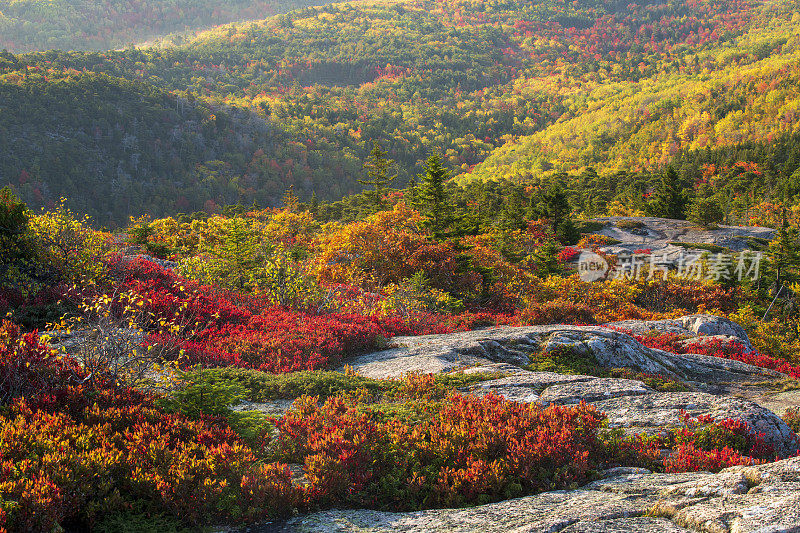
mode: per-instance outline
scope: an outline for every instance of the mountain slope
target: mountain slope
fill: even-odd
[[[685,151],[767,141],[796,131],[798,1],[794,0],[686,0],[665,4],[634,4],[588,0],[566,3],[549,0],[522,3],[417,0],[413,1],[348,3],[303,9],[261,21],[218,27],[183,46],[98,53],[50,52],[0,56],[0,76],[7,80],[37,72],[46,74],[25,81],[29,94],[47,93],[63,73],[96,73],[117,80],[135,80],[142,91],[155,91],[174,102],[164,108],[200,107],[201,115],[221,118],[187,142],[201,148],[176,152],[148,151],[145,166],[135,166],[117,146],[100,146],[99,161],[80,155],[69,173],[91,175],[96,182],[113,182],[121,171],[134,183],[156,181],[170,186],[140,201],[115,205],[101,219],[119,221],[152,209],[209,210],[229,202],[276,204],[290,185],[304,201],[316,193],[319,198],[334,199],[361,189],[362,163],[377,140],[397,163],[397,186],[403,186],[422,168],[419,164],[431,150],[440,150],[462,182],[506,178],[536,182],[558,171],[577,171],[592,165],[603,174],[620,169],[656,170]],[[37,153],[18,140],[21,148],[0,157],[0,184],[13,184],[33,206],[55,201],[61,189],[73,197],[91,197],[94,191],[53,187],[62,171],[57,161],[41,156],[59,135],[71,139],[77,154],[89,150],[95,110],[84,109],[81,135],[61,132],[55,122],[25,125],[25,116],[38,111],[25,112],[10,98],[11,114],[0,114],[0,126],[22,140],[20,127],[40,131]],[[195,187],[199,166],[231,187]],[[170,136],[145,109],[139,126]],[[38,184],[39,196],[17,183],[23,170]],[[98,107],[119,105],[103,93],[96,96]],[[107,135],[91,142],[105,144],[113,138]],[[192,132],[198,121],[185,126]]]
[[[786,8],[779,14],[777,4],[767,4],[750,31],[727,43],[674,60],[662,70],[647,78],[626,82],[608,81],[573,95],[568,101],[573,112],[564,114],[553,124],[541,131],[512,141],[494,151],[485,161],[461,179],[488,179],[553,171],[567,171],[591,166],[600,171],[657,168],[667,164],[681,151],[736,145],[745,142],[771,142],[780,136],[797,132],[800,118],[800,41],[797,37],[800,15]]]
[[[15,51],[45,50],[50,49],[102,50],[121,47],[159,37],[175,32],[196,31],[218,24],[241,20],[255,19],[301,7],[310,3],[303,0],[172,0],[166,1],[140,0],[108,0],[98,1],[76,0],[0,0],[0,48]]]
[[[47,71],[12,71],[0,76],[0,108],[4,109],[0,123],[0,176],[34,206],[51,205],[62,196],[68,197],[73,208],[92,215],[100,223],[125,223],[128,215],[148,212],[154,215],[179,211],[214,210],[216,201],[222,204],[264,202],[283,192],[282,178],[268,167],[265,149],[275,157],[290,158],[292,151],[285,148],[285,134],[247,111],[231,109],[212,109],[202,103],[178,98],[150,85],[95,73],[51,69]]]

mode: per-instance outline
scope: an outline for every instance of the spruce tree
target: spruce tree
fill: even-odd
[[[384,208],[384,203],[383,198],[386,193],[388,184],[392,182],[397,176],[389,176],[389,170],[393,164],[393,161],[387,158],[388,152],[382,149],[381,145],[375,140],[368,160],[364,163],[364,167],[367,171],[367,178],[363,179],[357,179],[360,184],[374,186],[372,194],[373,203],[375,210],[379,211]]]
[[[453,207],[445,186],[450,177],[450,173],[442,164],[441,157],[438,152],[434,152],[426,161],[426,172],[419,176],[420,180],[417,190],[417,201],[421,214],[426,217],[424,224],[435,238],[440,239],[448,237],[452,232],[455,217]]]
[[[222,237],[222,243],[211,250],[212,254],[216,256],[221,262],[220,266],[219,281],[234,289],[241,290],[247,288],[252,280],[252,273],[258,262],[259,242],[257,234],[243,217],[233,217],[230,221]]]
[[[282,199],[284,206],[288,211],[293,212],[297,212],[299,205],[299,199],[294,191],[294,186],[292,183],[286,191]]]
[[[13,285],[9,280],[5,279],[8,272],[20,267],[27,259],[31,259],[33,252],[32,245],[29,239],[29,218],[27,206],[19,200],[9,187],[0,188],[0,284]]]
[[[653,216],[674,219],[685,219],[685,215],[688,199],[684,190],[685,187],[674,168],[671,165],[662,176],[654,192],[651,200],[646,207],[646,212],[649,216]]]
[[[552,185],[543,193],[539,195],[535,204],[531,209],[532,218],[545,218],[549,220],[554,234],[561,243],[566,245],[573,244],[580,238],[571,217],[572,208],[563,187],[557,182]]]
[[[309,212],[316,217],[319,211],[319,202],[317,197],[315,191],[314,191],[310,200],[308,208]]]
[[[412,175],[407,185],[406,192],[404,196],[408,205],[416,208],[418,201],[418,185],[416,176]]]
[[[782,285],[794,283],[800,281],[800,248],[799,237],[797,229],[788,225],[784,208],[782,224],[778,231],[776,238],[769,244],[769,253],[771,261],[771,265],[775,276],[775,287],[778,288]]]

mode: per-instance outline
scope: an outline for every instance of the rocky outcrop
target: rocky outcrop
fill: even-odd
[[[732,396],[724,385],[777,378],[783,375],[734,361],[691,354],[682,355],[648,348],[619,329],[643,333],[675,333],[689,342],[732,341],[751,348],[746,334],[739,326],[721,317],[695,315],[674,320],[617,323],[611,327],[559,325],[515,328],[505,327],[453,334],[396,338],[391,349],[346,360],[357,372],[370,377],[396,377],[409,372],[495,372],[499,376],[464,388],[463,393],[480,395],[492,392],[518,402],[567,405],[587,401],[605,413],[610,427],[633,433],[657,433],[680,424],[681,413],[744,420],[783,456],[796,454],[799,445],[789,427],[772,411],[748,399]],[[559,532],[572,533],[672,532],[745,533],[800,532],[800,456],[764,465],[731,468],[716,474],[702,472],[673,474],[654,473],[641,468],[614,468],[601,473],[598,479],[580,488],[550,492],[464,509],[443,509],[398,513],[363,510],[328,510],[295,518],[281,524],[268,524],[247,529],[259,533],[351,533],[412,532],[441,533]],[[683,392],[659,392],[636,380],[530,371],[524,368],[536,353],[567,349],[577,356],[593,358],[599,366],[625,367],[671,375],[687,384],[691,390]]]
[[[379,378],[398,377],[409,372],[436,373],[462,370],[469,372],[498,372],[501,377],[480,383],[464,391],[474,394],[485,394],[490,391],[514,401],[544,404],[573,404],[584,400],[605,412],[612,427],[622,428],[630,433],[646,432],[651,434],[679,424],[681,411],[687,411],[691,416],[710,415],[718,419],[731,418],[744,421],[757,431],[784,457],[796,452],[798,443],[790,429],[776,414],[750,400],[731,396],[731,392],[746,384],[784,378],[783,374],[732,360],[695,354],[677,354],[647,347],[619,329],[645,334],[651,332],[679,334],[689,342],[728,339],[749,347],[749,339],[740,326],[726,319],[709,315],[693,315],[678,319],[647,322],[621,322],[609,326],[560,326],[502,327],[452,334],[396,338],[391,349],[352,358],[346,362],[362,375]],[[535,354],[565,349],[576,356],[594,360],[599,367],[632,369],[669,376],[686,384],[690,392],[659,392],[636,380],[529,371],[525,369]]]
[[[609,253],[632,252],[638,249],[649,249],[664,257],[667,262],[686,252],[686,247],[695,244],[716,246],[735,252],[753,249],[773,238],[775,232],[773,228],[732,226],[721,225],[713,229],[704,229],[688,221],[667,219],[652,217],[602,217],[595,220],[605,225],[594,232],[617,240],[618,244],[601,248]],[[682,247],[671,243],[684,243]]]
[[[349,359],[347,363],[362,375],[379,378],[397,377],[409,372],[437,373],[488,365],[494,370],[512,372],[529,364],[531,356],[543,350],[549,352],[566,346],[581,355],[593,358],[601,366],[612,368],[629,368],[676,377],[688,382],[715,384],[781,378],[779,373],[730,360],[691,354],[679,355],[646,347],[620,330],[630,330],[641,335],[651,331],[679,334],[694,342],[712,336],[733,339],[749,348],[750,344],[746,334],[741,327],[726,319],[709,315],[691,315],[681,319],[646,322],[619,322],[608,325],[617,329],[600,326],[560,326],[500,327],[462,333],[395,338],[390,349]]]
[[[728,533],[760,532],[769,533],[800,531],[800,458],[793,458],[765,465],[729,468],[717,474],[703,473],[659,474],[636,468],[615,468],[602,473],[602,478],[576,490],[556,491],[465,509],[445,509],[403,513],[393,513],[363,510],[330,510],[296,518],[284,524],[270,524],[250,531],[297,533],[305,532],[338,533],[420,532],[437,533],[562,532],[566,533],[661,532],[698,531]]]
[[[106,345],[110,347],[117,346],[126,348],[139,346],[144,341],[144,335],[141,330],[117,327],[112,327],[101,329],[84,329],[64,331],[44,331],[39,333],[41,340],[47,342],[50,347],[60,352],[73,355],[79,352],[88,345],[93,344]]]

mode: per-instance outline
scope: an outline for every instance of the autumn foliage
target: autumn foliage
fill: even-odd
[[[5,322],[0,330],[0,348],[3,357],[18,356],[25,365],[5,372],[17,371],[11,388],[4,386],[5,406],[0,422],[0,507],[4,526],[13,531],[49,531],[63,524],[89,528],[107,514],[132,509],[135,502],[144,501],[149,512],[165,512],[191,525],[229,519],[248,520],[286,513],[299,497],[289,481],[289,472],[285,465],[264,463],[223,421],[213,418],[189,419],[182,415],[165,413],[154,405],[152,398],[135,390],[115,388],[110,381],[91,389],[75,362],[56,358],[31,335],[21,335],[15,327]]]

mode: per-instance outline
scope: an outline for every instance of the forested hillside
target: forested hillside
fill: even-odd
[[[121,224],[131,215],[218,209],[226,203],[280,205],[283,192],[292,186],[301,200],[335,200],[362,189],[363,164],[376,140],[396,163],[394,187],[404,187],[421,169],[420,163],[431,151],[440,151],[459,183],[501,179],[534,185],[562,182],[579,212],[598,216],[619,202],[641,212],[658,174],[671,161],[680,166],[680,181],[706,196],[712,191],[725,193],[718,201],[743,213],[762,200],[777,200],[794,189],[791,175],[797,169],[796,146],[800,7],[796,0],[736,1],[690,0],[666,4],[586,2],[418,1],[357,3],[308,8],[256,22],[218,27],[184,46],[100,53],[46,52],[4,57],[1,91],[14,95],[24,87],[25,98],[11,100],[12,112],[0,115],[0,127],[23,147],[0,154],[0,177],[33,206],[46,205],[64,195],[72,199],[115,185],[116,204],[102,209],[81,205],[102,223]],[[53,89],[78,97],[89,79],[129,87],[125,103],[101,89],[90,104],[106,111],[86,110],[65,121],[39,121],[35,125],[14,117],[48,113]],[[53,156],[67,145],[75,163],[65,171]],[[73,114],[74,106],[56,106],[57,113]],[[128,141],[121,144],[103,128]],[[150,94],[163,100],[154,106]]]
[[[123,47],[177,32],[192,32],[227,22],[258,19],[312,3],[301,0],[276,0],[268,1],[246,0],[180,0],[164,1],[108,0],[102,1],[72,0],[0,0],[0,47],[13,51],[21,51],[56,49],[79,50],[104,50]]]

